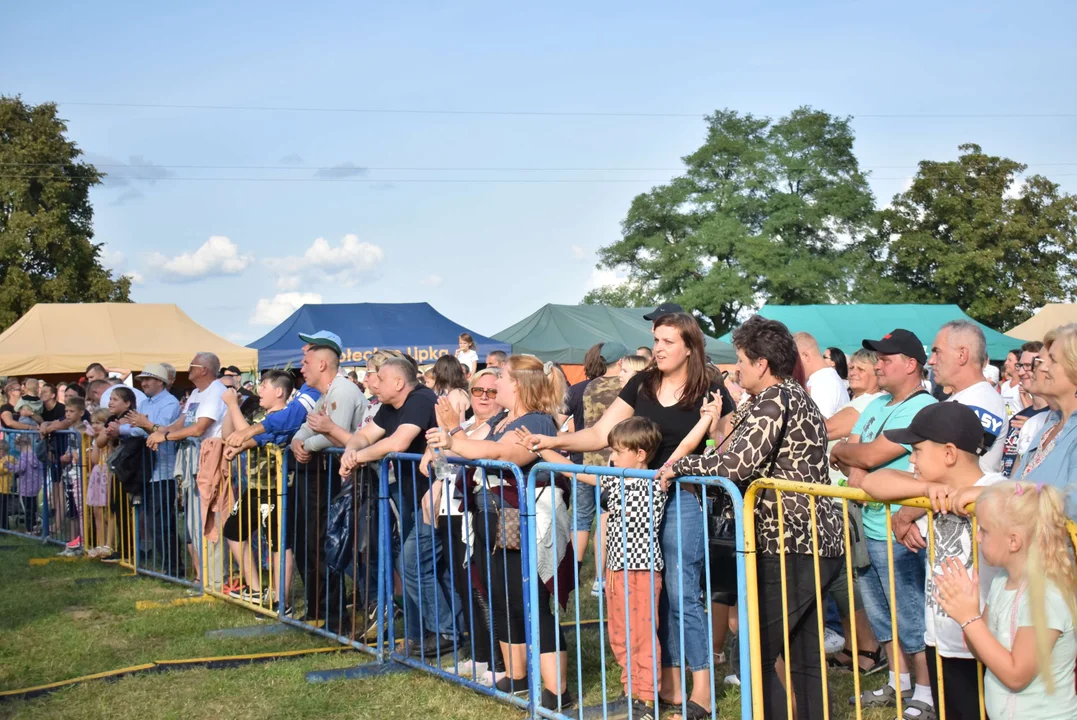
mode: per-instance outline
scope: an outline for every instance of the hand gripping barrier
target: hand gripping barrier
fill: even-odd
[[[546,718],[635,717],[648,710],[633,702],[610,702],[622,692],[607,686],[607,635],[622,668],[623,696],[654,703],[656,689],[672,681],[681,692],[680,713],[685,714],[690,698],[687,674],[710,687],[716,672],[713,624],[704,615],[704,600],[724,599],[725,606],[737,601],[740,628],[746,627],[744,556],[740,491],[725,478],[686,477],[673,480],[666,494],[654,491],[655,472],[539,462],[530,469],[520,520],[525,536],[525,582],[529,599],[529,691],[533,716]],[[595,494],[596,505],[601,506],[605,495],[610,519],[597,523],[597,575],[607,583],[598,597],[597,641],[586,647],[586,621],[581,621],[580,564],[568,562],[569,573],[551,571],[565,531],[574,539],[581,530],[574,512],[569,520],[563,498],[576,497],[579,489]],[[575,589],[572,627],[576,634],[573,663],[566,663],[568,648],[562,635],[542,625],[561,626],[559,601],[565,580]],[[724,507],[733,523],[731,537],[711,538],[711,519],[716,501],[728,500]],[[749,686],[742,684],[741,713],[750,718],[751,699]],[[748,644],[739,643],[740,667],[750,667]],[[568,697],[576,706],[565,708],[559,703],[572,680],[576,689]],[[718,717],[715,697],[707,700],[711,718]],[[660,549],[664,570],[655,570]],[[664,505],[664,521],[653,523]],[[598,678],[589,677],[597,659]],[[711,577],[716,565],[721,578]],[[603,567],[610,560],[616,571]]]

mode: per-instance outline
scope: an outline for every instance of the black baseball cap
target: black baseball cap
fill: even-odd
[[[986,448],[984,427],[974,411],[968,407],[958,402],[944,402],[929,405],[923,408],[916,414],[907,428],[901,429],[885,430],[883,434],[889,441],[903,445],[911,445],[925,441],[936,442],[942,444],[952,444],[960,450],[981,456]]]
[[[863,340],[862,344],[864,348],[875,352],[888,355],[903,354],[918,361],[920,365],[925,365],[927,360],[926,354],[922,343],[914,333],[903,329],[895,329],[879,340]]]
[[[671,303],[663,303],[657,307],[651,312],[643,316],[644,319],[653,322],[663,316],[678,313],[683,313],[684,309],[679,304]]]

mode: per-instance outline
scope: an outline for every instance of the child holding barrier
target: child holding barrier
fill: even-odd
[[[966,489],[946,497],[947,508],[962,514],[967,503],[976,499],[979,548],[988,564],[1001,569],[990,585],[986,605],[980,608],[977,571],[969,572],[956,557],[947,561],[936,579],[936,599],[946,613],[959,625],[970,651],[985,666],[984,693],[987,714],[995,720],[1018,718],[1025,720],[1071,719],[1077,716],[1077,694],[1073,683],[1077,652],[1077,569],[1066,525],[1062,495],[1053,487],[1028,483],[1002,482],[987,488]]]
[[[38,497],[44,485],[44,468],[35,451],[34,436],[27,434],[16,435],[15,445],[17,452],[17,458],[8,458],[5,464],[7,469],[17,479],[18,491],[22,508],[26,533],[35,533],[37,528]]]
[[[881,470],[869,474],[863,482],[862,488],[876,500],[887,501],[925,496],[932,499],[936,510],[946,510],[946,497],[974,488],[978,490],[1005,480],[1000,473],[983,473],[978,461],[985,447],[984,429],[976,414],[968,407],[959,403],[939,403],[929,405],[918,411],[907,428],[883,431],[884,436],[893,443],[912,446],[910,460],[914,474],[893,470]],[[978,720],[980,716],[977,662],[963,640],[961,628],[947,614],[935,599],[935,576],[942,573],[946,564],[956,562],[966,570],[974,568],[972,523],[968,518],[943,512],[935,514],[930,533],[926,517],[921,519],[921,534],[931,542],[924,601],[926,659],[930,684],[931,704],[915,696],[902,701],[908,715],[917,710],[921,716],[932,716],[940,706],[940,695],[944,695],[947,720]],[[980,601],[985,601],[995,570],[980,563]],[[943,680],[941,693],[938,679],[940,664]]]
[[[86,554],[91,558],[106,558],[112,555],[109,517],[105,510],[108,505],[109,479],[107,467],[104,461],[104,453],[96,442],[91,442],[90,459],[91,470],[87,488],[86,503],[92,514],[96,546]],[[106,409],[97,409],[91,416],[89,435],[92,439],[105,437],[105,427],[109,414]]]

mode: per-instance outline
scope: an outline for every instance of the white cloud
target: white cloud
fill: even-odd
[[[101,265],[108,269],[115,271],[122,268],[125,258],[124,254],[119,251],[113,251],[108,248],[107,244],[102,244],[100,248],[100,259]]]
[[[584,260],[588,257],[588,252],[582,247],[577,245],[571,245],[571,251],[573,255],[576,260]]]
[[[254,262],[253,254],[240,255],[238,246],[225,236],[211,236],[204,244],[192,253],[185,253],[170,258],[158,252],[151,253],[147,261],[151,268],[156,269],[164,280],[170,282],[189,282],[209,277],[220,276],[237,275],[241,273]]]
[[[431,274],[422,279],[421,282],[422,285],[431,286],[440,286],[442,283],[442,279],[439,275]]]
[[[251,325],[276,325],[283,321],[297,309],[305,304],[321,304],[322,296],[317,293],[307,293],[289,292],[276,294],[273,298],[262,298],[258,300],[253,313],[249,320]]]
[[[276,288],[283,291],[298,289],[303,281],[322,282],[328,281],[346,287],[354,286],[363,274],[373,270],[384,258],[384,251],[377,245],[359,240],[358,236],[351,234],[344,236],[338,246],[333,246],[323,238],[316,238],[301,257],[288,257],[270,258],[266,260],[267,267],[276,274]]]
[[[132,285],[143,285],[145,281],[144,282],[144,277],[140,272],[136,271],[130,271],[123,274],[123,276],[129,278],[131,281]]]
[[[587,284],[588,291],[604,286],[611,285],[620,285],[625,283],[628,279],[627,275],[616,270],[600,268],[596,268],[592,272]]]

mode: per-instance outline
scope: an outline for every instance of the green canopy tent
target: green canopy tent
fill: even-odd
[[[642,346],[650,347],[654,344],[650,322],[642,318],[654,308],[619,308],[596,305],[562,305],[548,304],[526,318],[494,335],[493,339],[511,344],[515,354],[533,354],[543,360],[556,362],[566,365],[581,365],[586,351],[596,343],[606,341],[620,341],[631,351]],[[705,335],[707,356],[715,363],[736,363],[736,354],[731,345]]]
[[[764,317],[782,322],[793,332],[806,331],[816,338],[821,348],[836,347],[849,354],[860,348],[863,340],[868,338],[877,339],[899,327],[915,333],[928,351],[941,325],[954,320],[972,320],[956,305],[895,304],[889,305],[865,304],[847,305],[807,305],[799,306],[765,305],[758,313]],[[1010,350],[1017,347],[1022,343],[977,322],[985,334],[989,356],[992,360],[1003,361]],[[720,339],[729,341],[731,334],[727,334]]]

